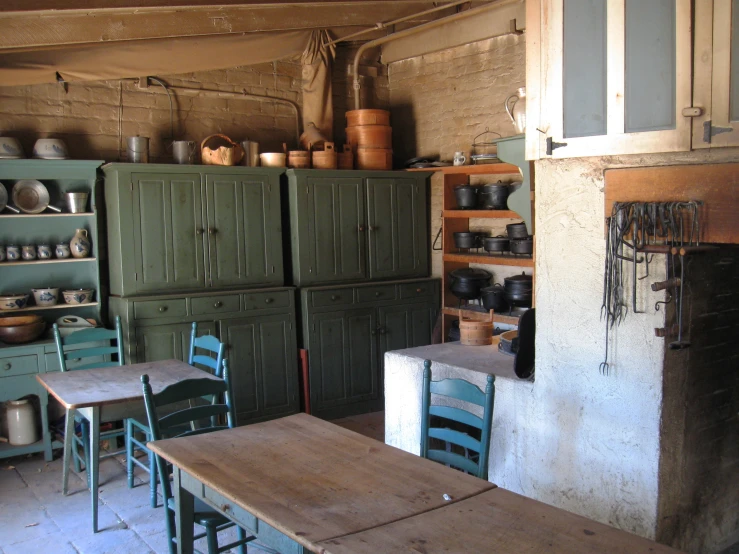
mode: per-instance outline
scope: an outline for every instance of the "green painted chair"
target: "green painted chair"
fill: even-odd
[[[491,430],[494,401],[494,375],[488,375],[485,393],[475,385],[462,379],[446,379],[438,381],[431,381],[431,360],[425,360],[423,374],[421,456],[456,468],[487,480]],[[482,417],[459,407],[431,404],[432,394],[442,396],[482,407],[484,412]],[[479,439],[473,434],[447,427],[431,427],[431,415],[479,430]],[[448,444],[446,450],[429,449],[429,441],[432,437]],[[449,444],[464,448],[465,455],[453,452],[449,449]]]
[[[62,338],[58,324],[53,324],[53,332],[61,372],[118,366],[125,364],[120,316],[115,318],[115,329],[97,328],[82,329]],[[89,439],[90,441],[89,421],[72,410],[67,410],[65,417],[65,442],[63,466],[63,495],[68,493],[68,473],[69,461],[66,457],[71,450],[75,471],[79,473],[84,463],[86,469],[90,454]],[[100,436],[101,440],[112,440],[120,436],[125,436],[127,430],[123,428],[103,432]],[[114,451],[100,456],[101,459],[117,455],[122,451]],[[81,426],[81,437],[76,436],[75,425]],[[80,447],[84,451],[82,456],[79,452]],[[89,489],[89,471],[87,477]],[[71,360],[75,364],[68,364]]]
[[[168,386],[159,393],[154,395],[147,374],[141,377],[149,427],[154,441],[164,438],[186,437],[229,428],[233,428],[234,418],[230,387],[230,378],[226,360],[222,360],[222,380],[202,379],[190,379]],[[246,554],[246,544],[256,538],[251,535],[247,536],[245,530],[238,526],[238,541],[218,547],[218,532],[236,525],[228,519],[199,500],[195,498],[194,518],[195,522],[205,528],[205,532],[194,535],[194,541],[206,536],[208,554],[217,554],[239,546],[239,554]],[[161,483],[166,516],[166,527],[170,554],[176,553],[175,527],[176,505],[172,492],[169,478],[171,465],[158,456],[154,455]],[[225,415],[228,426],[191,427],[183,432],[177,432],[185,424],[210,419],[214,421]],[[186,407],[173,412],[171,406],[179,406],[210,394],[215,398],[223,398],[223,403],[217,402]]]
[[[150,475],[150,501],[152,507],[158,507],[157,494],[158,480],[154,456],[146,446],[146,442],[152,440],[150,426],[130,417],[126,422],[126,452],[128,487],[133,489],[134,483],[134,465],[140,467]],[[226,347],[216,337],[209,335],[197,337],[197,322],[193,322],[192,327],[188,364],[210,372],[219,378],[223,377],[223,361]],[[143,462],[135,457],[136,451],[144,452],[147,456],[147,461]],[[141,440],[136,437],[136,433],[144,436]],[[217,421],[213,420],[210,424],[215,425]]]

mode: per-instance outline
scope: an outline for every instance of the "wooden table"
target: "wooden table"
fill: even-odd
[[[152,442],[148,447],[174,464],[178,554],[192,552],[194,498],[199,498],[257,536],[260,541],[284,554],[311,552],[327,554],[396,552],[439,553],[466,552],[582,554],[589,553],[672,553],[676,550],[496,487],[490,483],[418,457],[305,414],[209,434]]]
[[[284,554],[318,551],[320,542],[380,526],[458,502],[495,487],[492,483],[462,473],[305,414],[299,414],[281,419],[203,435],[152,442],[147,446],[174,465],[174,491],[177,504],[178,553],[191,553],[193,528],[192,515],[194,497],[199,498],[257,536],[260,541]]]
[[[131,417],[146,420],[141,375],[148,373],[153,392],[157,393],[167,386],[186,379],[199,378],[218,379],[207,373],[178,360],[166,360],[154,362],[86,370],[40,374],[35,377],[65,408],[75,411],[90,421],[90,456],[88,472],[91,495],[93,533],[98,531],[98,497],[100,424],[115,421]],[[74,430],[74,418],[69,416],[65,431],[64,456],[67,461],[71,459],[72,437]],[[65,483],[68,475],[68,462],[63,469]]]
[[[321,542],[317,551],[326,554],[375,554],[379,552],[413,552],[429,554],[467,553],[535,553],[560,554],[663,554],[679,552],[674,549],[511,492],[501,488],[495,488],[460,502],[399,521],[358,533]]]

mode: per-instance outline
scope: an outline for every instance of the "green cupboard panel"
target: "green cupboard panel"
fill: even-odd
[[[137,287],[138,291],[173,290],[198,288],[205,286],[203,244],[203,221],[200,176],[196,174],[165,176],[153,174],[133,174],[132,178],[133,186],[133,227]]]
[[[138,363],[171,359],[188,361],[192,323],[175,324],[158,325],[147,327],[140,327],[136,328],[137,359]],[[198,335],[215,334],[215,325],[211,322],[198,322]]]
[[[282,275],[282,266],[280,239],[281,229],[270,230],[279,220],[279,195],[277,191],[273,194],[268,179],[257,176],[227,175],[206,175],[206,192],[208,247],[208,255],[210,274],[210,285],[214,287],[272,283],[276,274]]]

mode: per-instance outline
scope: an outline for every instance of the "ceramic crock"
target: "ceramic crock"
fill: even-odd
[[[25,399],[23,400],[8,401],[7,406],[6,413],[8,429],[8,440],[11,445],[19,446],[31,444],[37,442],[38,438],[36,429],[35,414],[33,407],[29,400]]]
[[[88,233],[86,229],[77,229],[74,236],[71,240],[69,245],[72,256],[76,258],[84,258],[88,256],[90,252],[90,242],[88,238]]]
[[[22,248],[22,253],[21,255],[23,260],[27,261],[36,260],[36,250],[35,246],[31,245],[24,245]]]
[[[55,256],[58,258],[68,258],[70,255],[70,249],[68,244],[64,243],[56,244],[55,251]]]
[[[38,259],[50,259],[52,256],[52,250],[50,246],[45,244],[37,245],[37,255]]]

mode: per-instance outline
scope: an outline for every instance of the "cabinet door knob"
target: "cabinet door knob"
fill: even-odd
[[[339,296],[336,295],[332,295],[331,298],[332,301],[335,301],[339,299]]]
[[[168,307],[166,306],[162,306],[159,308],[159,312],[163,313],[167,311]]]
[[[200,228],[196,229],[196,234],[198,235],[202,235],[204,234],[204,230]]]
[[[273,298],[265,298],[265,303],[268,304],[273,302]]]
[[[214,307],[216,308],[220,308],[223,305],[221,301],[217,301],[214,303]]]
[[[379,297],[381,296],[381,292],[375,292],[375,297]]]
[[[423,288],[418,288],[417,291],[417,293],[421,293],[425,291],[424,290]]]
[[[377,330],[371,330],[370,334],[373,336],[375,336],[377,334],[376,331]]]
[[[377,230],[377,227],[370,225],[368,228],[369,231],[371,232]]]
[[[11,369],[12,365],[11,363],[6,363],[4,366],[4,370],[6,370],[6,371]]]
[[[384,327],[380,327],[378,330],[379,334],[381,335],[385,335],[386,333],[386,329]]]
[[[215,235],[217,233],[217,229],[215,228],[209,228],[208,231],[210,235]]]
[[[365,226],[360,224],[358,227],[358,231],[363,232],[365,231]]]

